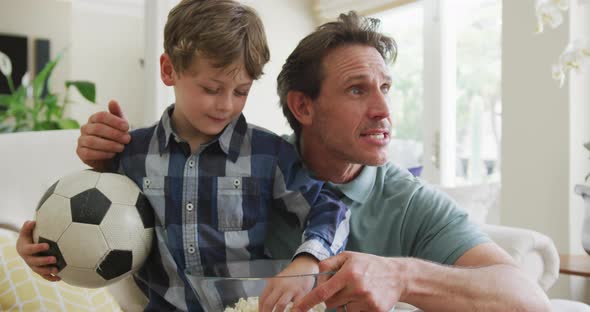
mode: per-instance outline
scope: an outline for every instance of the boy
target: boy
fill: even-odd
[[[294,214],[305,229],[303,242],[295,254],[292,263],[280,274],[304,274],[318,272],[317,262],[343,250],[348,232],[348,210],[321,188],[323,183],[309,178],[302,166],[293,146],[268,131],[248,125],[241,113],[253,80],[259,78],[269,55],[262,23],[251,8],[230,0],[182,0],[169,14],[164,37],[165,53],[160,57],[161,77],[164,84],[174,87],[176,103],[167,108],[156,125],[131,132],[132,140],[116,158],[112,167],[136,181],[153,206],[156,222],[157,246],[136,276],[137,283],[149,297],[148,310],[203,310],[188,282],[187,271],[203,275],[210,274],[208,267],[233,261],[269,258],[264,249],[269,209],[277,209]],[[282,311],[287,304],[305,293],[313,285],[294,285],[283,279],[275,279],[265,291],[259,307],[266,311]],[[38,252],[42,247],[19,240],[17,248],[20,254],[35,271],[52,280],[46,273],[57,273],[41,266],[55,259],[41,260],[25,250]],[[22,233],[32,229],[32,225],[23,226]]]

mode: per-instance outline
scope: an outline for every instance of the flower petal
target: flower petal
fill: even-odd
[[[7,55],[0,51],[0,72],[6,77],[10,77],[12,73],[12,64],[10,59]]]

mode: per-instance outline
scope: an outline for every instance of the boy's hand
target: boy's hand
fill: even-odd
[[[270,278],[259,299],[259,311],[264,312],[269,312],[273,311],[282,312],[289,303],[297,301],[310,291],[313,287],[315,280],[315,276],[301,276],[303,277],[283,278]],[[282,271],[277,276],[283,276],[307,274],[314,274],[319,272],[318,260],[310,255],[304,254],[298,256]]]
[[[81,134],[79,138],[76,153],[83,162],[89,166],[99,171],[104,171],[109,169],[109,160],[113,158],[115,154],[123,151],[124,145],[130,142],[130,135],[128,134],[129,126],[117,101],[111,100],[109,103],[109,112],[98,112],[92,115],[86,124],[81,127]]]
[[[35,225],[35,221],[26,221],[20,231],[16,246],[17,252],[24,260],[29,267],[35,272],[40,275],[48,281],[59,281],[62,279],[55,275],[58,271],[56,267],[51,264],[56,264],[56,258],[52,256],[35,256],[36,253],[46,251],[49,249],[48,243],[34,244],[32,234]]]

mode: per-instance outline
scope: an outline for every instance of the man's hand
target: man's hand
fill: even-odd
[[[118,103],[111,99],[108,106],[109,112],[99,112],[92,115],[86,124],[81,127],[81,134],[78,140],[78,145],[76,150],[77,154],[82,161],[89,166],[97,170],[102,171],[109,169],[109,160],[113,158],[115,154],[123,151],[124,145],[130,142],[130,135],[128,134],[129,126]]]
[[[52,265],[56,263],[56,258],[52,256],[36,256],[34,255],[40,252],[47,251],[49,247],[48,243],[34,244],[32,235],[35,225],[35,221],[26,221],[21,228],[17,242],[16,247],[18,253],[32,270],[48,281],[59,281],[62,279],[55,275],[59,271]]]
[[[300,276],[302,277],[284,278],[270,278],[259,299],[259,311],[266,312],[280,312],[284,311],[287,305],[292,302],[300,299],[313,288],[315,280],[314,276]],[[314,256],[304,254],[296,257],[291,264],[277,275],[284,276],[306,274],[313,274],[318,273],[318,261]]]
[[[320,272],[337,271],[335,275],[320,279],[317,287],[299,301],[295,303],[292,311],[307,311],[315,305],[321,302],[325,302],[328,308],[334,308],[346,305],[346,311],[389,311],[399,300],[405,290],[404,265],[402,259],[380,257],[368,254],[349,252],[344,252],[320,262]]]

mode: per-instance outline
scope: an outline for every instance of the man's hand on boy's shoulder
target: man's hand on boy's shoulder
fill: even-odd
[[[129,133],[129,125],[123,114],[118,102],[113,100],[109,102],[109,112],[104,111],[95,113],[89,118],[88,122],[81,127],[81,134],[78,140],[76,152],[78,156],[84,163],[93,168],[100,171],[107,170],[110,163],[109,160],[113,158],[116,154],[122,152],[125,144],[129,143],[131,139]]]

